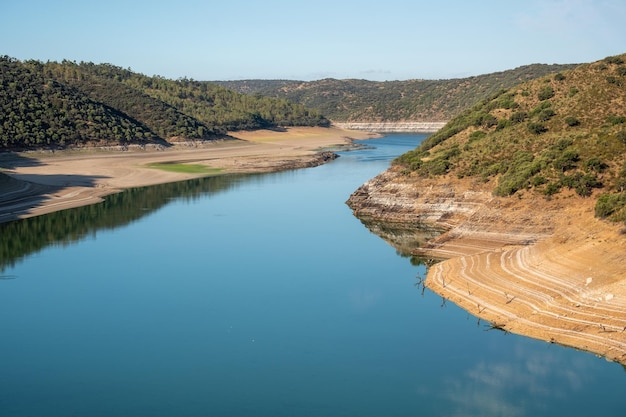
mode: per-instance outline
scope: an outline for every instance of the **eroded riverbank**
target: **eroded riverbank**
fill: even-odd
[[[447,260],[435,264],[429,269],[426,286],[462,307],[474,315],[488,320],[500,329],[593,352],[626,365],[626,255],[623,250],[626,240],[622,225],[612,224],[596,219],[593,214],[593,201],[570,194],[547,200],[529,194],[507,198],[493,197],[490,185],[466,179],[447,178],[443,181],[412,179],[392,169],[363,184],[347,201],[357,216],[379,221],[412,225],[424,223],[441,228],[444,232],[412,250],[412,254],[426,258]]]

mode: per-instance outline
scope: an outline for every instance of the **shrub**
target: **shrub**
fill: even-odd
[[[547,129],[543,124],[539,123],[530,122],[527,126],[528,130],[532,133],[538,135],[547,131]]]
[[[560,170],[564,172],[570,169],[575,168],[577,163],[579,159],[579,155],[578,152],[571,150],[565,151],[558,157],[554,160],[553,165],[555,169]]]
[[[519,190],[527,187],[532,183],[528,180],[541,171],[542,165],[541,161],[535,161],[533,155],[527,152],[519,151],[514,155],[507,171],[499,179],[498,184],[494,190],[494,194],[498,196],[506,196],[514,194],[514,193]]]
[[[607,75],[606,80],[609,84],[614,84],[618,86],[621,86],[622,84],[621,80],[613,76],[608,76]]]
[[[547,108],[539,112],[538,116],[537,116],[539,121],[547,121],[549,120],[556,114],[554,110],[550,108]]]
[[[518,112],[512,113],[509,119],[512,123],[520,123],[524,121],[528,118],[528,114],[523,111]]]
[[[553,183],[548,183],[544,191],[544,195],[550,196],[555,194],[559,192],[561,188],[561,184],[558,182],[551,182]]]
[[[543,176],[542,175],[538,175],[531,178],[530,183],[533,187],[537,187],[539,186],[547,183],[547,179]]]
[[[452,165],[447,159],[443,158],[437,158],[431,161],[425,162],[423,167],[427,172],[428,174],[435,175],[443,175],[448,172]]]
[[[619,140],[623,143],[626,144],[626,131],[619,131],[616,136],[618,140]]]
[[[498,121],[496,117],[488,113],[478,113],[474,118],[472,124],[476,127],[481,127],[489,128],[494,126],[497,125]]]
[[[559,73],[558,73],[554,75],[554,80],[558,81],[562,81],[566,79],[566,78],[563,74]]]
[[[594,174],[584,174],[580,172],[577,172],[569,176],[563,176],[561,179],[561,184],[571,189],[575,189],[578,195],[585,197],[590,196],[593,188],[598,188],[602,187],[602,184]]]
[[[478,130],[473,132],[469,135],[469,142],[474,142],[472,141],[478,140],[486,136],[486,133],[483,131]]]
[[[568,126],[573,127],[580,125],[580,123],[578,119],[576,117],[572,116],[569,116],[565,117],[565,122]]]
[[[545,101],[540,103],[532,109],[529,115],[530,117],[534,116],[538,114],[542,111],[551,107],[552,104],[548,101]]]
[[[620,193],[610,194],[606,193],[599,196],[595,206],[595,216],[601,218],[615,217],[612,219],[618,221],[623,219],[619,217],[624,217],[624,208],[626,205],[626,193],[622,192]]]
[[[570,87],[569,92],[570,93],[568,93],[570,97],[572,97],[578,93],[580,91],[575,87]]]
[[[550,86],[545,86],[540,90],[538,94],[538,98],[540,101],[544,101],[549,99],[553,97],[555,93],[553,88]]]
[[[502,130],[509,126],[510,126],[510,121],[506,119],[500,119],[496,127],[496,130]]]
[[[604,62],[608,64],[615,64],[620,65],[618,64],[623,64],[624,62],[622,58],[618,56],[609,56],[604,59]]]
[[[584,166],[586,170],[595,172],[600,173],[604,171],[608,166],[608,165],[599,159],[594,157],[586,161],[585,160]]]
[[[565,150],[567,148],[573,144],[573,142],[571,139],[563,138],[561,139],[559,139],[554,146],[555,149],[561,151]]]
[[[612,116],[607,117],[607,122],[612,125],[614,125],[626,123],[626,117],[622,116],[610,115]]]
[[[621,66],[616,69],[616,73],[620,76],[626,76],[626,68],[625,66]]]

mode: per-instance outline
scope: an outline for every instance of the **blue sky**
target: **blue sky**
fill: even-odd
[[[359,1],[323,0],[304,2],[276,0],[164,1],[0,0],[0,54],[22,59],[87,61],[113,64],[149,75],[159,75],[169,78],[189,77],[199,80],[231,80],[255,78],[312,80],[324,78],[360,78],[373,80],[442,79],[465,77],[505,70],[532,63],[583,63],[626,52],[626,1],[620,0],[413,0]]]

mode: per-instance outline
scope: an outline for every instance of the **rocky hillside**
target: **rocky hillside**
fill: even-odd
[[[469,177],[494,184],[493,193],[498,196],[529,195],[535,198],[550,198],[565,190],[574,190],[580,197],[598,199],[596,214],[619,221],[625,220],[626,184],[626,56],[616,56],[522,84],[481,102],[454,119],[438,132],[430,137],[417,149],[402,156],[394,164],[405,173],[422,177],[451,175],[460,178]]]
[[[335,122],[431,122],[447,121],[475,103],[494,94],[503,89],[507,89],[519,83],[575,67],[575,65],[555,65],[533,64],[506,71],[459,79],[439,80],[416,80],[379,82],[355,79],[339,80],[330,78],[316,81],[262,80],[220,81],[215,83],[246,94],[282,98],[316,109]]]
[[[492,323],[493,327],[595,352],[626,365],[626,230],[622,222],[626,217],[626,55],[613,57],[524,83],[481,102],[455,118],[416,149],[398,158],[390,169],[369,181],[353,193],[347,203],[367,226],[416,262],[430,265],[425,286],[460,305],[469,312]],[[438,230],[437,236],[424,234],[424,230]]]

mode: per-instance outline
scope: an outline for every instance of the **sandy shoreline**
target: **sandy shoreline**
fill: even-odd
[[[349,145],[352,139],[364,139],[373,137],[372,133],[329,128],[310,128],[306,127],[276,131],[266,130],[231,133],[233,139],[207,143],[190,142],[177,144],[168,149],[90,150],[81,150],[54,152],[29,152],[13,154],[0,154],[0,172],[10,176],[0,181],[0,223],[99,202],[105,196],[129,188],[173,182],[199,177],[204,175],[172,172],[149,168],[148,164],[172,162],[188,163],[221,169],[221,173],[244,173],[277,171],[319,164],[319,149]]]

